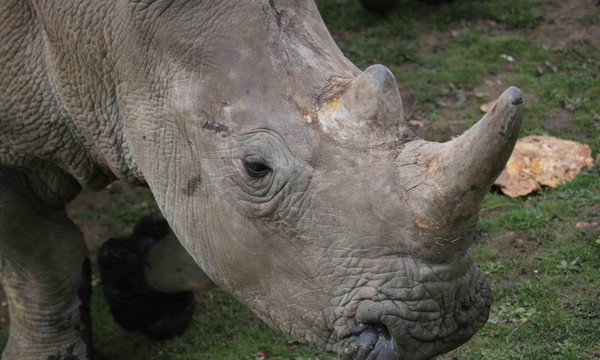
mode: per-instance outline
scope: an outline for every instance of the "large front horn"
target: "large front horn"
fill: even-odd
[[[449,142],[440,144],[421,141],[415,141],[407,144],[407,157],[417,156],[421,175],[409,192],[416,224],[427,233],[452,237],[463,232],[475,224],[483,198],[507,162],[518,136],[522,118],[522,93],[517,87],[511,87],[502,94],[488,113],[476,124],[459,137]],[[464,248],[470,244],[463,243],[459,248]]]
[[[382,65],[372,65],[361,74],[352,80],[348,88],[343,94],[333,97],[320,107],[317,114],[322,127],[325,132],[340,140],[347,140],[356,146],[366,145],[371,146],[389,142],[396,140],[403,134],[410,132],[405,124],[402,103],[397,84],[393,75],[389,69]]]

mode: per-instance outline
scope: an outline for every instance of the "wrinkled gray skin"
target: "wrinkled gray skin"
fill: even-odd
[[[405,126],[397,84],[389,71],[379,64],[362,72],[344,57],[332,40],[312,1],[150,1],[79,1],[3,0],[0,4],[0,266],[9,301],[11,320],[10,336],[3,359],[87,359],[93,357],[87,305],[86,249],[80,232],[64,213],[64,205],[83,188],[99,189],[115,179],[150,187],[178,239],[211,279],[243,301],[267,323],[301,339],[351,358],[390,358],[425,359],[453,348],[468,340],[486,321],[491,300],[488,284],[468,251],[482,198],[508,157],[519,131],[522,99],[518,88],[507,89],[487,116],[460,137],[443,145],[416,139]]]

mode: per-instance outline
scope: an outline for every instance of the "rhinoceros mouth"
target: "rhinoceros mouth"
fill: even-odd
[[[452,350],[470,339],[487,321],[492,301],[492,293],[484,274],[480,271],[476,264],[472,263],[470,268],[457,278],[424,285],[420,283],[410,291],[405,291],[399,296],[383,295],[379,292],[370,298],[365,298],[347,303],[353,310],[348,313],[349,317],[344,321],[346,330],[338,333],[338,351],[344,359],[428,359],[436,355]]]
[[[354,359],[359,360],[373,359],[392,360],[396,358],[395,345],[387,328],[381,324],[359,324],[348,332],[342,339],[346,340],[346,345],[342,351],[341,359],[348,360]]]

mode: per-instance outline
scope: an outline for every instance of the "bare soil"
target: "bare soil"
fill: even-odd
[[[594,0],[575,0],[565,1],[551,0],[543,22],[533,30],[529,30],[529,35],[539,44],[546,49],[555,50],[565,49],[570,43],[582,43],[596,46],[600,45],[600,21],[592,20],[593,16],[600,17],[600,3]],[[437,141],[446,140],[461,133],[471,125],[465,118],[465,114],[479,108],[481,103],[473,96],[469,96],[466,101],[458,106],[454,98],[441,99],[440,119],[435,121],[428,120],[411,98],[405,95],[410,93],[401,84],[400,88],[409,126],[419,137],[429,140]],[[472,90],[472,94],[485,95],[484,101],[490,101],[495,99],[510,85],[502,81],[511,71],[510,63],[508,66],[495,75],[486,79]],[[420,29],[418,40],[422,47],[423,55],[433,51],[437,45],[448,41],[460,32],[461,28],[451,29],[445,33],[435,32],[432,26],[422,25]],[[582,131],[573,121],[571,115],[567,110],[551,115],[544,124],[544,130],[560,130],[568,137]],[[482,20],[483,25],[491,29],[496,36],[505,35],[511,31],[492,20]],[[529,103],[537,102],[536,94],[530,93],[524,90],[524,98]],[[550,67],[554,64],[540,64],[541,71],[556,71]],[[409,63],[403,66],[403,71],[410,71],[414,64]],[[444,138],[440,138],[440,134],[444,134]]]

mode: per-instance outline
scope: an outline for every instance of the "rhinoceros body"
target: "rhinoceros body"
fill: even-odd
[[[148,186],[180,242],[210,279],[242,300],[269,325],[350,359],[425,359],[449,350],[468,340],[486,321],[492,297],[488,284],[468,251],[483,196],[507,160],[519,130],[522,100],[518,88],[509,88],[480,122],[452,142],[440,144],[417,139],[405,125],[396,81],[387,68],[377,64],[362,72],[344,57],[331,38],[312,1],[186,1],[182,0],[78,1],[5,0],[0,3],[0,268],[9,303],[11,321],[9,338],[3,359],[94,359],[89,316],[89,262],[81,233],[65,214],[64,207],[82,188],[99,189],[115,179]]]

